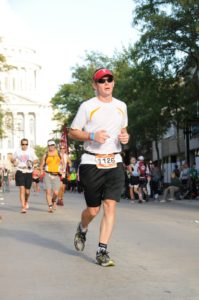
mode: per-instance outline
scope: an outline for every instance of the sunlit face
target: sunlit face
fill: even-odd
[[[134,157],[132,158],[131,158],[130,162],[131,164],[135,164],[136,163],[136,159]]]
[[[65,152],[66,151],[66,147],[62,146],[61,145],[60,150],[61,152]]]
[[[111,96],[113,91],[114,83],[114,79],[112,77],[108,76],[105,76],[103,77],[99,80],[98,81],[93,83],[93,86],[97,93],[99,95],[103,97]]]

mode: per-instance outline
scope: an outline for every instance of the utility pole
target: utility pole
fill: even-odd
[[[184,130],[185,141],[186,145],[186,151],[185,155],[187,164],[190,166],[190,138],[191,130],[188,124],[186,124],[186,126]]]

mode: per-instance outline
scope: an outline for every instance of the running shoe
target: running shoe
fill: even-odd
[[[53,206],[51,205],[49,205],[48,210],[49,213],[53,213]]]
[[[74,245],[77,251],[83,251],[85,246],[86,239],[86,235],[87,231],[86,232],[82,232],[81,227],[80,229],[80,224],[79,222],[77,229],[77,231],[75,235],[74,241]]]
[[[115,264],[114,260],[113,260],[110,258],[106,249],[104,249],[100,250],[100,251],[96,253],[96,263],[104,267],[113,266],[115,266]]]

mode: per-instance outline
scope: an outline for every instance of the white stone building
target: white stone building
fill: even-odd
[[[45,146],[48,139],[52,137],[52,131],[56,124],[52,121],[53,115],[50,103],[50,99],[46,100],[41,98],[41,79],[40,74],[41,70],[41,66],[38,59],[36,51],[29,43],[24,35],[24,30],[15,17],[5,0],[0,0],[0,53],[5,56],[7,64],[12,66],[11,70],[4,72],[0,72],[0,93],[3,94],[4,102],[1,106],[1,108],[5,114],[5,126],[4,124],[5,136],[0,141],[0,165],[5,164],[9,157],[20,144],[20,140],[24,137],[28,139],[31,146],[39,145],[41,146]]]

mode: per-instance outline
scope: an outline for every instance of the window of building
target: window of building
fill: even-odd
[[[4,121],[5,119],[5,124],[7,140],[7,147],[9,148],[13,148],[14,144],[13,127],[13,117],[12,113],[6,113],[5,117]]]

